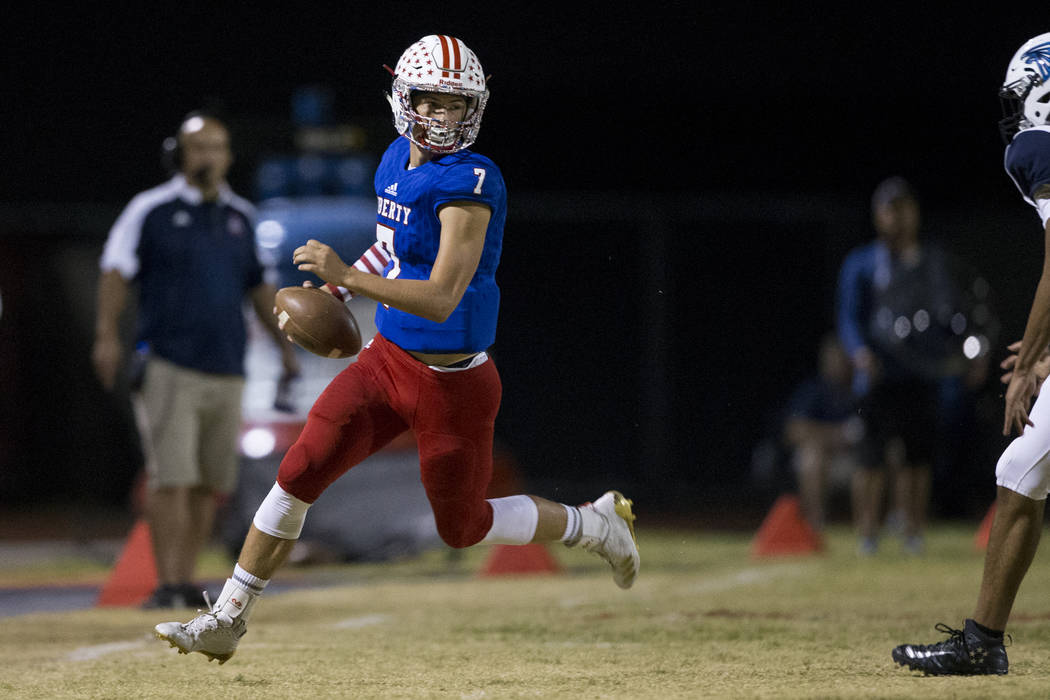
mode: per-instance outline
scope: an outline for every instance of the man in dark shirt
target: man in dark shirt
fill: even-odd
[[[93,362],[102,385],[112,390],[124,358],[118,328],[133,282],[138,290],[138,346],[147,358],[135,404],[146,460],[148,491],[147,508],[159,583],[146,607],[203,606],[201,591],[192,581],[198,555],[210,536],[218,497],[233,490],[237,475],[237,437],[240,425],[246,334],[242,303],[248,295],[260,320],[279,346],[286,375],[298,374],[298,365],[291,345],[284,341],[272,312],[274,288],[263,280],[262,269],[256,256],[252,205],[234,194],[224,179],[233,160],[227,128],[220,120],[194,112],[186,117],[173,141],[176,172],[170,181],[135,196],[112,227],[102,256]]]

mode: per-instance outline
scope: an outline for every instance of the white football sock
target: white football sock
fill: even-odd
[[[609,524],[604,515],[598,512],[590,505],[577,508],[580,518],[580,525],[577,537],[565,541],[566,546],[572,547],[580,544],[586,548],[602,542],[606,539],[609,529]]]
[[[227,580],[222,592],[212,608],[212,612],[217,616],[231,622],[239,618],[246,622],[249,618],[258,595],[239,584],[231,578]]]
[[[530,497],[523,495],[519,495],[504,498],[488,499],[489,504],[493,507],[493,523],[489,531],[480,543],[485,544],[501,543],[506,544],[526,544],[532,541],[535,535],[539,516],[538,509],[534,501]]]
[[[261,594],[269,582],[269,579],[261,579],[248,572],[237,563],[235,567],[231,578],[243,588],[257,595]]]
[[[581,518],[580,513],[578,508],[562,504],[566,511],[567,515],[566,529],[559,541],[568,543],[574,543],[580,537]]]

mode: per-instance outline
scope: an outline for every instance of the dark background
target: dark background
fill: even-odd
[[[1048,27],[1031,24],[1030,15],[976,3],[887,3],[862,12],[845,4],[706,3],[583,3],[496,10],[480,4],[343,4],[266,10],[194,6],[34,11],[10,26],[3,50],[0,289],[6,301],[0,323],[0,503],[67,499],[122,504],[137,465],[116,400],[98,390],[88,363],[97,257],[112,218],[134,193],[160,182],[159,145],[189,109],[221,109],[232,125],[238,158],[230,182],[250,197],[258,158],[289,146],[291,94],[303,84],[331,86],[340,120],[364,127],[369,152],[379,153],[394,135],[383,95],[400,52],[425,33],[450,33],[464,38],[492,77],[490,103],[476,148],[501,165],[512,199],[500,279],[504,294],[497,354],[506,391],[498,431],[532,482],[567,500],[589,498],[592,484],[623,484],[668,513],[761,513],[778,488],[751,479],[750,456],[795,382],[813,370],[817,340],[831,325],[835,276],[845,251],[871,238],[867,201],[874,184],[890,174],[906,175],[921,192],[927,230],[984,273],[995,291],[1005,342],[1020,336],[1041,262],[1038,220],[1003,173],[996,92],[1015,48]],[[1004,442],[995,433],[998,387],[992,378],[984,393],[982,431],[940,512],[965,515],[992,500],[992,462]],[[56,281],[56,269],[83,271]]]

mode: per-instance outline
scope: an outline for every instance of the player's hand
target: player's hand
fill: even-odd
[[[122,346],[119,338],[105,336],[101,336],[96,338],[92,351],[92,361],[97,377],[104,388],[111,391],[115,386],[117,374],[121,366],[122,358]]]
[[[293,254],[293,263],[297,265],[299,270],[312,273],[319,277],[323,280],[338,286],[342,283],[348,267],[335,252],[331,247],[318,241],[311,239],[305,244],[297,248]]]
[[[1016,365],[1021,347],[1021,341],[1015,341],[1006,348],[1013,353],[1001,362],[1000,366],[1005,372],[1001,377],[1001,382],[1008,385],[1013,375],[1013,370]],[[1050,374],[1050,350],[1045,350],[1032,369],[1040,386]]]
[[[1003,429],[1003,435],[1008,436],[1014,431],[1021,435],[1027,425],[1035,427],[1028,414],[1029,406],[1038,389],[1039,384],[1033,371],[1019,371],[1015,370],[1012,374],[1005,396],[1005,411]]]

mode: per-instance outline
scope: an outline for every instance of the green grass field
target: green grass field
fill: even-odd
[[[972,610],[983,558],[972,546],[976,526],[939,526],[931,533],[925,558],[905,558],[890,539],[875,558],[858,559],[848,530],[832,529],[826,555],[755,559],[749,553],[750,536],[649,530],[639,521],[642,574],[632,591],[617,590],[599,560],[581,552],[550,548],[566,568],[563,574],[513,578],[476,576],[487,552],[479,547],[456,559],[437,551],[407,562],[318,568],[307,575],[322,586],[264,596],[235,657],[221,667],[198,654],[183,656],[149,634],[155,622],[191,616],[121,609],[26,615],[0,620],[0,697],[25,698],[739,698],[1026,698],[1050,696],[1050,598],[1044,592],[1050,573],[1050,554],[1040,553],[1021,591],[1012,625],[1011,675],[992,678],[924,678],[894,665],[888,653],[897,642],[940,640],[932,625],[941,620],[957,627]],[[205,567],[225,573],[227,563],[215,555]],[[307,574],[290,568],[288,578]]]

